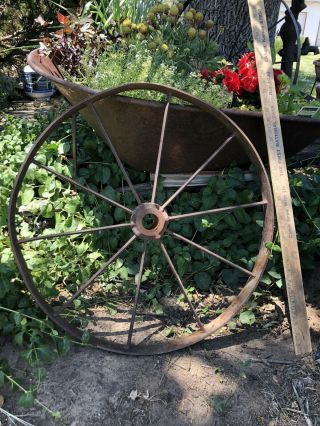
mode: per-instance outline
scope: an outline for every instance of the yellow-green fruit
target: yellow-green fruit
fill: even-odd
[[[150,50],[155,50],[157,47],[157,43],[153,41],[149,43],[148,46]]]
[[[153,21],[155,18],[155,14],[151,12],[149,12],[147,16],[147,18],[149,21]]]
[[[130,28],[132,25],[132,23],[130,19],[126,18],[122,23],[122,25]]]
[[[139,33],[136,34],[136,39],[140,41],[144,40],[145,38],[144,34],[143,34],[139,32]]]
[[[160,46],[162,43],[162,39],[158,36],[156,36],[156,38],[154,40],[155,43]]]
[[[199,12],[198,11],[195,15],[195,19],[197,22],[201,22],[202,21],[204,17],[203,13]]]
[[[168,45],[164,43],[162,44],[161,44],[160,48],[163,52],[167,52],[169,49]]]
[[[190,27],[187,32],[189,39],[192,39],[190,40],[194,39],[197,33],[197,31],[194,27]]]
[[[159,4],[155,7],[157,7],[157,11],[158,13],[162,13],[165,12],[166,8],[167,7],[163,4]]]
[[[132,22],[131,29],[133,30],[137,30],[137,24],[133,23]]]
[[[165,7],[165,11],[168,12],[170,8],[170,7],[166,2],[164,5]]]
[[[206,28],[209,29],[213,28],[214,24],[215,23],[211,20],[208,20],[206,23]]]
[[[181,12],[182,11],[184,6],[183,3],[179,2],[178,5],[179,11]]]
[[[139,28],[139,32],[143,34],[146,34],[147,33],[149,29],[147,25],[143,23],[141,24],[140,24]]]
[[[205,30],[201,29],[198,31],[199,38],[203,40],[206,38],[207,32]]]
[[[190,8],[189,10],[194,16],[197,12],[194,8]]]
[[[129,34],[131,32],[131,28],[127,26],[122,25],[121,29],[123,34]]]
[[[188,21],[192,21],[194,18],[193,13],[190,11],[189,11],[185,13],[184,18]]]
[[[173,58],[174,54],[174,53],[170,48],[166,53],[169,59],[170,57],[170,59]]]
[[[153,14],[157,13],[157,6],[152,6],[149,11],[149,13],[153,13]]]
[[[174,5],[170,8],[169,13],[171,14],[169,15],[176,16],[177,16],[179,12],[179,10],[178,6]]]

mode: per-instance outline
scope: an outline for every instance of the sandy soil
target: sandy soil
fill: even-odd
[[[313,426],[320,425],[320,367],[311,356],[300,359],[295,357],[287,319],[285,317],[270,328],[267,323],[254,330],[239,330],[235,333],[221,335],[179,352],[162,356],[142,357],[128,357],[89,348],[76,347],[66,356],[47,366],[47,376],[39,390],[38,399],[52,410],[59,410],[62,416],[61,420],[52,419],[38,404],[28,410],[17,406],[17,396],[5,388],[1,392],[5,397],[4,409],[37,426],[68,425],[72,426],[155,425],[178,426],[192,425],[203,426],[263,425],[272,426],[306,425]],[[320,317],[319,306],[309,302],[308,311],[314,346],[318,343],[320,332]],[[3,350],[9,354],[12,362],[19,366],[18,355],[14,348],[8,346]],[[19,424],[10,422],[6,416],[0,414],[0,425]]]

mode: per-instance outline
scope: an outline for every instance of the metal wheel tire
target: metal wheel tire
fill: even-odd
[[[144,249],[139,261],[140,267],[137,275],[135,292],[132,296],[132,307],[127,313],[125,324],[126,331],[120,333],[127,335],[121,341],[117,341],[118,331],[105,333],[95,333],[92,325],[86,327],[90,332],[90,343],[97,347],[119,353],[138,355],[145,355],[165,353],[183,348],[201,341],[226,325],[241,309],[249,299],[259,282],[267,262],[269,253],[265,245],[267,241],[271,241],[273,236],[274,216],[272,192],[264,166],[252,144],[241,130],[221,112],[210,105],[186,93],[170,87],[155,84],[139,83],[121,86],[92,96],[72,107],[55,120],[39,137],[31,149],[20,169],[11,196],[9,212],[9,230],[13,251],[22,276],[35,301],[53,322],[77,339],[81,340],[84,330],[71,321],[66,314],[77,298],[81,297],[117,258],[121,257],[134,241],[143,240]],[[108,203],[123,210],[130,215],[128,220],[122,224],[48,235],[40,235],[27,239],[21,239],[17,233],[16,218],[18,199],[22,184],[30,166],[45,170],[59,180],[84,193],[89,193],[102,203]],[[95,115],[105,139],[115,158],[136,200],[136,207],[131,209],[79,183],[77,177],[71,178],[60,173],[35,159],[39,150],[51,134],[65,121],[75,116],[85,108],[90,108]],[[102,119],[96,107],[100,101],[110,96],[122,94],[134,90],[151,90],[163,93],[167,96],[167,100],[163,105],[163,118],[155,173],[151,198],[147,202],[142,201],[117,153],[116,145],[110,139]],[[35,283],[23,254],[23,244],[41,240],[51,240],[89,233],[105,232],[118,227],[128,227],[131,233],[129,240],[121,247],[84,283],[78,287],[71,297],[60,306],[51,306],[52,301],[44,299]],[[217,120],[229,129],[231,135],[199,167],[190,178],[163,203],[157,203],[157,191],[161,169],[161,158],[163,149],[166,144],[166,128],[172,98],[178,98],[211,115],[213,120]],[[170,214],[170,205],[177,196],[185,191],[189,183],[210,164],[214,163],[214,159],[235,137],[249,157],[257,172],[261,190],[261,199],[255,202],[174,216]],[[153,332],[145,338],[136,343],[136,338],[141,327],[135,327],[141,291],[141,282],[146,254],[151,240],[158,242],[171,275],[191,312],[198,329],[190,334],[181,334],[170,338]],[[260,246],[253,269],[249,271],[211,251],[206,247],[170,230],[170,222],[184,218],[233,211],[240,208],[247,209],[263,209],[265,216]],[[193,300],[188,296],[183,281],[177,271],[175,264],[167,250],[165,240],[168,235],[179,243],[192,246],[210,258],[216,258],[234,268],[239,269],[247,275],[247,282],[241,287],[238,295],[233,297],[231,302],[220,315],[204,324],[201,320]],[[147,228],[143,219],[150,214],[154,220],[154,224]]]

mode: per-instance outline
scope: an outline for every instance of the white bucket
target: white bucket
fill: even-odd
[[[54,86],[50,81],[36,73],[28,64],[23,68],[22,77],[25,94],[34,99],[39,99],[48,98],[52,96],[55,92]]]

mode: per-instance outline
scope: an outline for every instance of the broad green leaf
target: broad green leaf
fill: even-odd
[[[23,205],[27,205],[31,202],[34,197],[34,190],[31,188],[25,188],[21,194],[21,201]]]
[[[197,286],[200,290],[207,291],[209,290],[212,280],[210,274],[206,272],[200,272],[196,274],[195,273],[194,279],[197,285]]]
[[[255,320],[255,316],[253,312],[248,310],[247,311],[241,312],[239,318],[239,319],[241,323],[246,325],[250,325],[254,324]]]
[[[90,334],[86,329],[82,335],[81,340],[83,344],[85,344],[89,343],[90,339]]]
[[[29,408],[32,407],[35,401],[35,398],[32,392],[28,391],[22,395],[21,396],[18,401],[19,404],[25,408]]]

